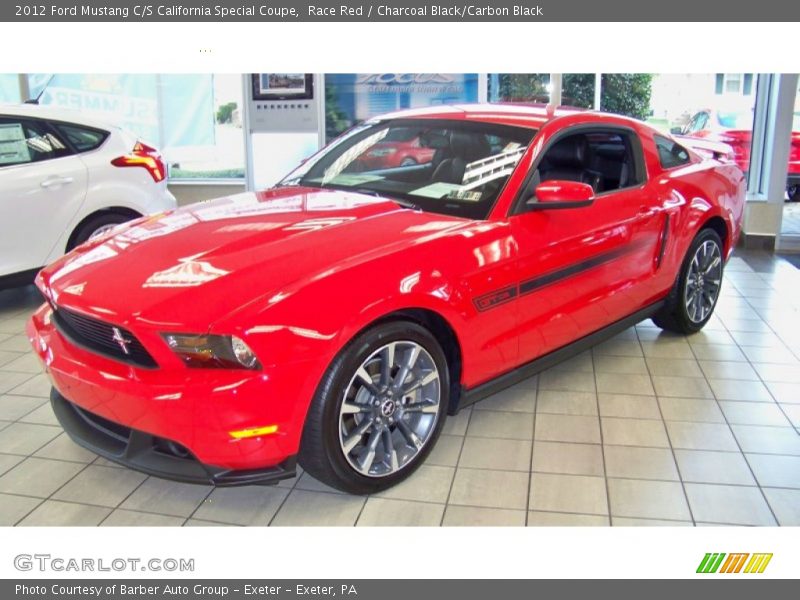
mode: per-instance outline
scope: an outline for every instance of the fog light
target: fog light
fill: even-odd
[[[276,425],[263,426],[265,427],[247,429],[229,432],[230,436],[235,439],[242,439],[273,434],[278,431],[278,426]]]

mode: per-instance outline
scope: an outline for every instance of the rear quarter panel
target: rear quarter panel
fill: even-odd
[[[729,258],[740,236],[743,218],[746,183],[743,173],[736,165],[709,160],[699,160],[686,166],[662,171],[652,178],[657,191],[662,210],[669,216],[668,237],[661,268],[654,278],[654,296],[662,295],[671,288],[680,269],[690,244],[699,231],[713,218],[718,217],[724,221],[727,232],[724,241],[724,257]]]

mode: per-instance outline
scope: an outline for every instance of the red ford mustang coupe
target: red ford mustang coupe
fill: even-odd
[[[47,301],[28,322],[28,336],[53,381],[52,404],[59,421],[76,442],[111,460],[160,477],[222,485],[273,482],[294,475],[296,463],[324,483],[355,494],[387,489],[410,475],[428,456],[448,415],[648,317],[665,329],[689,334],[702,328],[715,310],[725,263],[740,236],[745,182],[739,167],[703,158],[642,123],[608,114],[564,112],[532,107],[480,105],[393,113],[355,128],[303,164],[276,188],[202,203],[133,222],[88,242],[42,271],[36,281]],[[423,129],[435,155],[426,163],[364,170],[358,159],[398,129]]]

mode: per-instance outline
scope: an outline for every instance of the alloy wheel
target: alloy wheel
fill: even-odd
[[[341,450],[349,464],[360,474],[369,477],[383,477],[397,472],[410,465],[432,437],[439,417],[441,389],[439,371],[430,353],[421,345],[412,341],[394,341],[379,348],[363,362],[352,377],[345,391],[339,414],[339,438]]]
[[[103,225],[99,227],[95,230],[89,235],[88,240],[91,240],[97,238],[106,234],[119,225],[118,223],[111,223],[109,224]]]
[[[713,240],[706,240],[696,250],[687,273],[684,291],[684,304],[688,318],[694,323],[701,323],[706,320],[714,308],[720,293],[723,264],[719,245]]]

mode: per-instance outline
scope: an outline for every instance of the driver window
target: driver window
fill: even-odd
[[[555,180],[562,180],[586,183],[592,187],[596,195],[608,193],[641,184],[641,178],[636,165],[635,152],[642,152],[634,149],[630,133],[599,129],[588,132],[572,134],[559,139],[546,150],[526,186],[523,195],[526,207],[531,208],[537,203],[535,191],[540,183]]]

